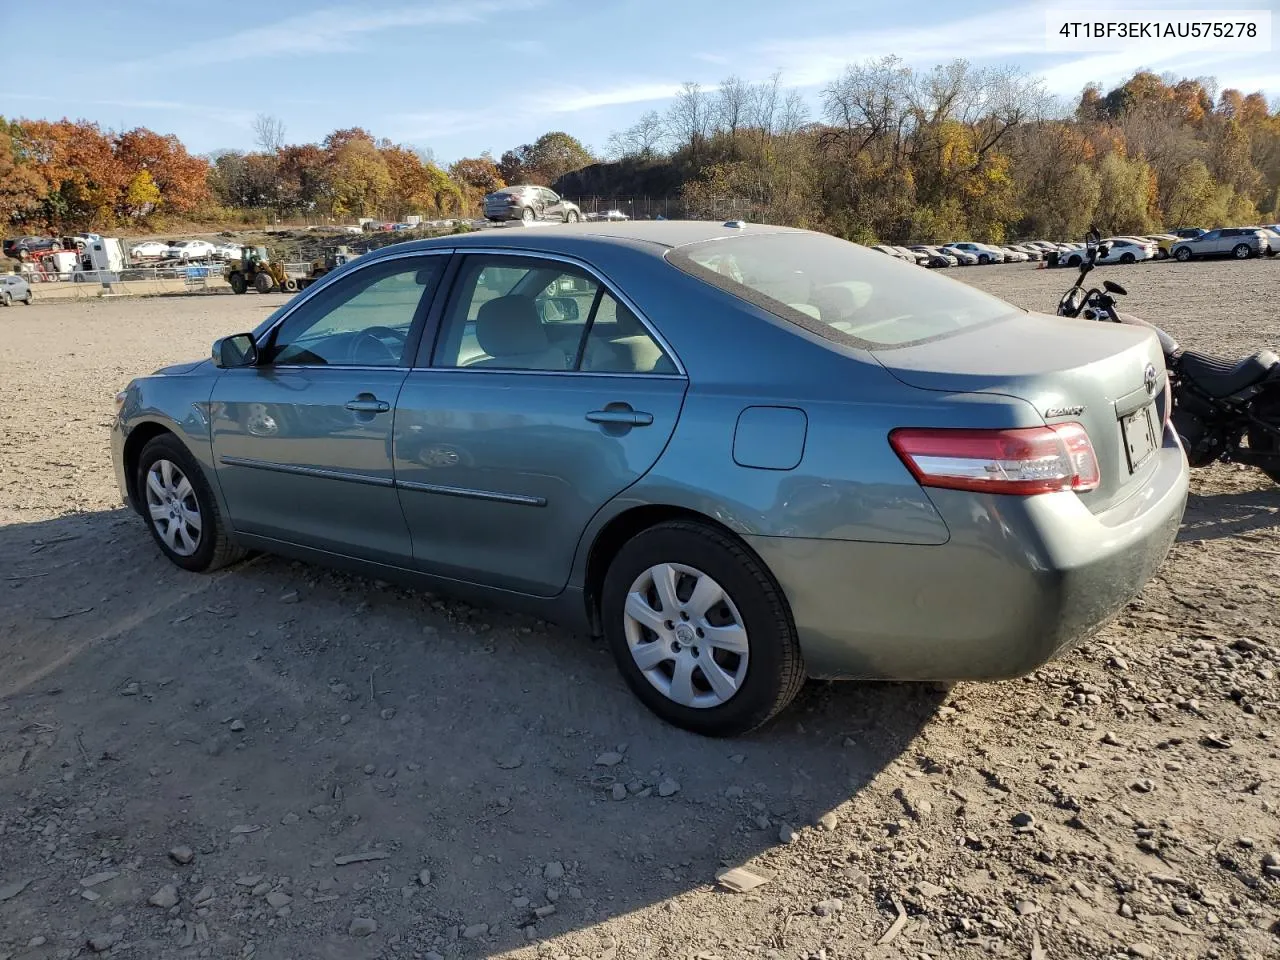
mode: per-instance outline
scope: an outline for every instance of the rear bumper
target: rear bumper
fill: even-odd
[[[1188,466],[1170,429],[1148,486],[1104,514],[1094,516],[1071,492],[1027,498],[984,496],[945,490],[928,491],[953,536],[943,545],[908,545],[771,537],[748,537],[750,544],[768,564],[789,599],[811,676],[901,680],[998,680],[1025,675],[1086,639],[1137,595],[1166,558],[1179,529],[1188,491]]]

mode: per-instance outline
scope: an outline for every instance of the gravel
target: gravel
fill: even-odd
[[[423,958],[644,956],[799,957],[1040,956],[1061,960],[1148,956],[1261,960],[1280,952],[1280,490],[1255,471],[1218,467],[1196,472],[1184,530],[1167,563],[1138,599],[1092,640],[1028,678],[996,684],[924,685],[813,683],[772,726],[730,747],[661,725],[629,696],[601,646],[530,618],[264,555],[213,576],[191,576],[161,559],[138,518],[120,509],[106,445],[112,395],[131,375],[204,354],[215,336],[254,327],[282,297],[249,295],[47,303],[3,316],[6,407],[0,410],[0,570],[0,614],[0,957],[101,953],[218,958],[352,954]],[[1130,290],[1128,309],[1169,327],[1186,345],[1237,356],[1273,341],[1277,261],[1109,268]],[[1029,307],[1051,310],[1071,275],[1015,265],[950,272]]]

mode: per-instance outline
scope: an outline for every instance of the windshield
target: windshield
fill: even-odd
[[[670,262],[684,271],[828,339],[869,348],[899,346],[953,334],[1018,313],[1013,305],[961,283],[826,234],[791,232],[718,239],[680,247],[667,254]]]

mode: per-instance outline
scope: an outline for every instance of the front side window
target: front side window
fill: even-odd
[[[575,265],[532,257],[471,255],[464,263],[446,311],[432,361],[434,367],[496,369],[519,371],[621,373],[677,373],[675,365],[636,316],[591,275]]]
[[[668,252],[668,262],[708,283],[828,339],[867,348],[896,346],[940,337],[1001,320],[1019,312],[1013,305],[965,284],[874,253],[864,247],[824,234],[789,232],[730,237],[690,244]]]
[[[331,284],[292,314],[278,329],[266,354],[268,364],[279,365],[399,366],[402,362],[405,345],[416,317],[427,306],[442,273],[446,258],[439,255],[388,260],[356,271]]]

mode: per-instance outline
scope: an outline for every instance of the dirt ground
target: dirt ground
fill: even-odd
[[[186,574],[162,559],[138,518],[120,508],[106,445],[113,395],[131,376],[204,353],[215,336],[253,327],[280,299],[255,296],[103,301],[0,310],[0,720],[0,960],[83,956],[289,958],[789,958],[1273,958],[1280,955],[1280,624],[1280,490],[1255,471],[1218,467],[1196,473],[1184,531],[1163,571],[1120,618],[1072,655],[1021,681],[940,689],[890,684],[815,684],[771,727],[737,742],[704,741],[661,725],[627,693],[602,645],[543,623],[264,556],[209,577]],[[1280,261],[1108,268],[1132,292],[1128,306],[1196,347],[1235,355],[1280,340],[1274,300]],[[1029,307],[1051,310],[1070,275],[1021,265],[956,269],[951,274]],[[714,880],[723,865],[746,866],[769,882],[747,893],[726,892]]]

